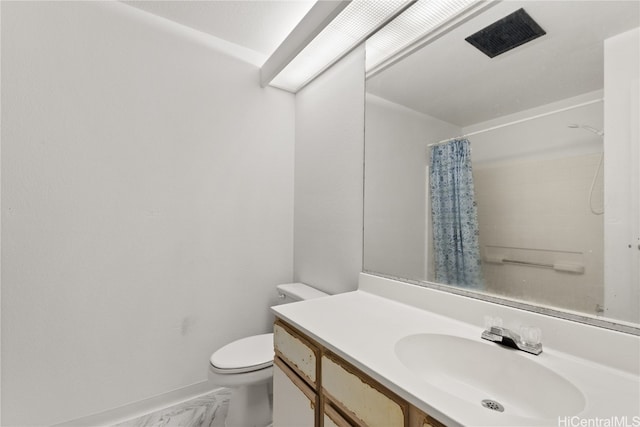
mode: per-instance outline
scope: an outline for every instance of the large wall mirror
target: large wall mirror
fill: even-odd
[[[435,25],[432,32],[399,49],[392,47],[394,34],[402,33],[402,15],[390,24],[396,25],[390,35],[381,31],[367,42],[365,165],[364,271],[638,334],[640,321],[640,247],[638,118],[640,29],[640,1],[536,1],[473,2],[451,20]],[[487,54],[466,39],[475,34],[496,53]],[[529,41],[511,40],[522,31]]]

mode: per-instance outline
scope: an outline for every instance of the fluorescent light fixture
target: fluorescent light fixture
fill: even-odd
[[[335,18],[321,31],[269,82],[265,82],[263,77],[263,85],[267,83],[273,86],[295,93],[365,40],[371,34],[386,24],[415,0],[354,0],[349,2]],[[263,67],[263,71],[268,62]],[[325,3],[321,1],[317,3]]]
[[[466,0],[418,0],[414,5],[406,10],[395,19],[370,37],[367,41],[366,70],[368,74],[374,72],[390,63],[395,62],[398,58],[414,51],[418,46],[422,46],[429,37],[442,30],[447,31],[487,7],[497,3],[492,1]]]
[[[261,69],[261,82],[263,86],[270,85],[295,93],[367,39],[367,52],[366,67],[367,71],[384,66],[423,40],[429,34],[444,26],[453,19],[461,15],[467,15],[479,5],[489,3],[493,0],[319,0],[290,35],[266,62]]]

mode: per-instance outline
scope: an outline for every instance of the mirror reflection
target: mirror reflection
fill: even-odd
[[[423,46],[380,65],[370,65],[367,76],[366,113],[364,270],[416,282],[433,282],[536,305],[634,323],[640,323],[640,288],[638,272],[638,149],[638,89],[639,3],[635,1],[511,1],[494,3],[430,37]],[[513,33],[528,33],[516,26],[538,24],[543,34],[529,35],[526,41],[511,40]],[[477,33],[495,55],[482,51],[466,39]],[[366,47],[379,53],[375,38]],[[524,11],[524,22],[515,22]]]

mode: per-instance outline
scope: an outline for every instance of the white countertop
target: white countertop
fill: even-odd
[[[272,307],[272,311],[279,317],[296,327],[324,346],[347,360],[409,402],[447,425],[484,425],[491,426],[560,425],[573,426],[582,419],[625,419],[628,425],[640,426],[640,382],[638,376],[546,347],[541,355],[537,356],[519,352],[524,357],[546,366],[572,383],[583,393],[586,402],[585,409],[577,414],[568,413],[566,424],[559,424],[559,419],[536,420],[488,410],[479,405],[475,406],[457,397],[431,385],[404,366],[395,354],[394,345],[402,338],[412,334],[429,333],[455,335],[491,345],[499,345],[480,339],[482,328],[359,290],[328,297]],[[593,425],[617,425],[613,424],[588,424]],[[543,394],[549,390],[539,390]]]

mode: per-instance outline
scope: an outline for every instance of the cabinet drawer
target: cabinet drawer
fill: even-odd
[[[408,404],[378,383],[368,377],[354,367],[337,356],[328,352],[322,355],[322,382],[323,394],[335,405],[351,416],[360,425],[372,427],[404,427],[408,422]]]
[[[318,348],[305,338],[291,326],[277,319],[274,325],[274,346],[276,355],[284,360],[290,368],[291,368],[314,388],[317,386],[317,361],[319,357],[319,352]]]

